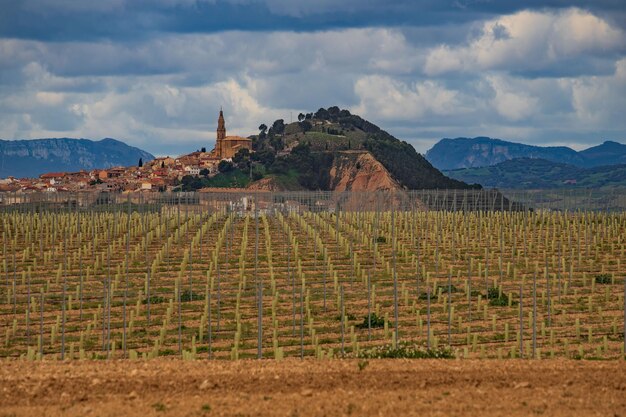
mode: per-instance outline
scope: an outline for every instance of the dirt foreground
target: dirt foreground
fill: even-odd
[[[480,416],[491,415],[522,416],[535,415],[568,416],[626,416],[626,361],[607,362],[554,360],[537,361],[419,360],[319,361],[309,360],[214,362],[201,361],[189,362],[163,359],[150,361],[50,362],[37,363],[8,361],[0,362],[0,417],[19,416],[209,416],[221,415],[248,416],[266,415],[299,416],[377,415],[382,416]]]

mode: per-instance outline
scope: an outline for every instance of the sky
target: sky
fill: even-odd
[[[56,137],[115,138],[158,155],[178,155],[214,145],[218,111],[224,109],[228,133],[245,136],[257,133],[260,123],[271,124],[275,119],[296,120],[298,113],[336,105],[369,120],[424,153],[441,138],[487,136],[537,145],[567,145],[579,150],[611,139],[626,144],[626,2],[622,0],[569,1],[557,0],[111,0],[0,0],[0,139],[26,139]]]

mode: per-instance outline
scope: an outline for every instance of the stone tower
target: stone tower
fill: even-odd
[[[245,148],[252,152],[252,143],[251,139],[238,136],[226,136],[226,131],[224,115],[222,110],[220,109],[218,121],[216,140],[215,148],[212,152],[212,158],[221,160],[226,159],[230,159],[240,150]]]
[[[223,142],[226,137],[226,133],[225,122],[222,109],[220,111],[218,121],[217,132],[216,143],[216,147],[217,153],[219,158],[223,158],[224,152],[224,144]]]

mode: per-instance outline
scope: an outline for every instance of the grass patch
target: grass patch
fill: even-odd
[[[370,349],[363,350],[356,356],[361,359],[393,359],[397,358],[416,359],[448,359],[455,358],[451,350],[445,348],[427,349],[426,347],[412,343],[406,342],[400,342],[395,348],[389,345],[380,346]]]
[[[163,412],[166,411],[166,406],[162,403],[156,403],[151,406],[153,407],[155,411],[159,412]]]
[[[241,171],[236,169],[225,173],[221,173],[211,178],[204,179],[202,183],[202,187],[229,188],[246,188],[250,181],[249,174],[244,173]]]

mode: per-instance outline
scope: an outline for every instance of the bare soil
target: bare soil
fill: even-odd
[[[626,361],[520,360],[491,361],[467,360],[345,360],[320,361],[291,359],[282,361],[192,361],[159,359],[150,361],[97,361],[47,362],[3,361],[0,367],[0,417],[17,416],[244,416],[272,415],[287,416],[324,416],[355,415],[402,416],[409,415],[432,416],[488,416],[495,415],[518,416],[539,415],[562,416],[626,416]]]

